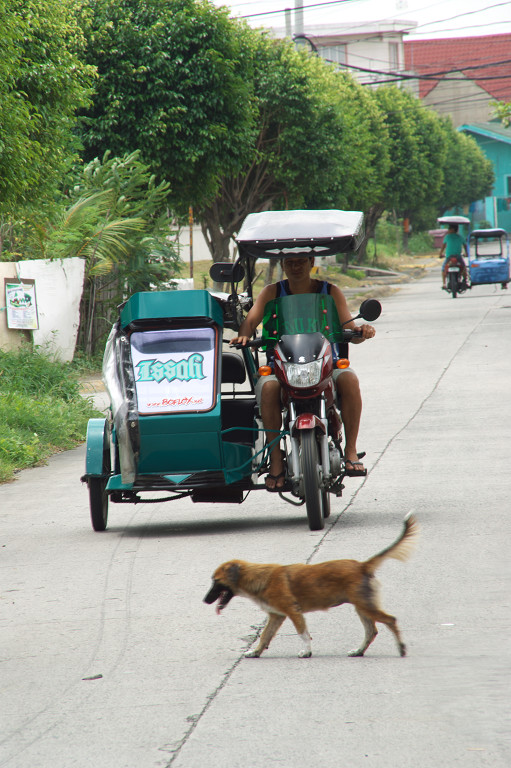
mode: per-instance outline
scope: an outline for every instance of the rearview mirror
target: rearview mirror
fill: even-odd
[[[215,262],[210,268],[209,273],[212,280],[217,283],[232,282],[237,283],[244,279],[245,273],[244,268],[240,262]]]
[[[369,322],[376,320],[380,316],[382,309],[381,305],[379,301],[375,299],[365,299],[361,304],[359,310],[359,317],[360,317]]]

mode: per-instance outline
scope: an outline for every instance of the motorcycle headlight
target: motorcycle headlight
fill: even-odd
[[[318,360],[307,363],[300,364],[292,363],[285,364],[285,372],[290,386],[296,388],[310,388],[316,386],[321,380],[322,360]]]

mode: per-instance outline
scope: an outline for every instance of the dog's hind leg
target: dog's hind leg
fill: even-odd
[[[373,620],[356,608],[356,612],[361,620],[365,630],[365,635],[363,643],[359,648],[348,653],[348,656],[353,657],[361,657],[378,634],[375,623]]]
[[[370,608],[366,606],[362,609],[356,608],[358,614],[362,621],[366,630],[366,634],[365,641],[359,649],[349,654],[351,656],[362,656],[378,633],[374,622],[379,622],[385,624],[395,636],[399,652],[402,657],[406,655],[406,646],[402,641],[395,617],[388,614],[378,608]]]
[[[268,648],[271,641],[282,624],[286,617],[281,615],[270,613],[266,624],[260,637],[259,643],[255,649],[248,651],[244,654],[246,658],[257,658],[261,656],[262,652]]]

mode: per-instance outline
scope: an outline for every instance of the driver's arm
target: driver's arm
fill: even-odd
[[[252,337],[257,327],[263,319],[266,303],[276,297],[276,287],[273,283],[262,289],[254,304],[241,324],[237,336],[230,340],[230,345],[240,343],[244,346]]]
[[[351,339],[352,343],[361,343],[367,339],[375,336],[375,330],[373,326],[368,324],[364,324],[357,326],[354,321],[350,320],[351,314],[347,304],[346,298],[338,286],[332,285],[330,294],[335,302],[339,318],[344,327],[349,329],[361,331],[362,335]]]

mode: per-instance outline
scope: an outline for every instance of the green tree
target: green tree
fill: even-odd
[[[463,207],[490,194],[494,183],[494,173],[492,163],[484,154],[473,138],[462,132],[456,131],[449,118],[444,118],[443,123],[444,136],[443,140],[446,151],[446,157],[443,168],[444,177],[440,192],[437,209],[437,216],[446,210]]]
[[[377,112],[374,102],[369,110],[370,94],[318,58],[298,51],[289,40],[274,40],[201,0],[148,0],[143,4],[135,1],[91,0],[91,15],[82,22],[88,42],[87,62],[98,67],[99,78],[93,108],[89,111],[83,139],[89,159],[109,148],[116,153],[140,148],[144,159],[156,173],[168,178],[172,185],[171,204],[182,215],[192,203],[214,258],[226,259],[230,240],[248,212],[276,206],[346,207],[351,199],[363,201],[379,175],[374,168],[389,161],[369,127]]]
[[[9,213],[21,205],[30,206],[36,197],[51,197],[75,154],[76,142],[73,135],[76,110],[86,105],[90,86],[94,73],[92,68],[83,64],[79,57],[83,44],[83,39],[75,18],[73,9],[75,4],[72,0],[22,0],[14,4],[0,0],[0,24],[2,31],[0,46],[0,214]]]
[[[390,135],[391,174],[388,176],[386,188],[387,209],[410,215],[424,207],[437,202],[443,180],[443,167],[446,155],[446,150],[442,143],[442,133],[440,119],[435,113],[424,108],[420,101],[411,94],[394,86],[384,86],[377,89],[376,98],[385,116],[385,122]]]
[[[367,93],[348,76],[340,74],[317,57],[298,50],[287,40],[271,40],[266,36],[246,30],[246,34],[240,36],[252,61],[254,75],[251,101],[254,118],[253,143],[240,158],[239,170],[234,174],[224,173],[221,178],[219,191],[214,200],[199,210],[203,232],[213,254],[218,258],[225,258],[230,240],[248,213],[276,207],[321,208],[363,206],[370,198],[370,187],[377,177],[375,166],[383,173],[387,168],[385,152],[381,152],[382,165],[376,159],[376,138],[371,132],[373,119],[377,123],[377,109]]]
[[[219,174],[237,167],[239,154],[244,154],[247,141],[251,140],[251,114],[247,93],[251,79],[242,56],[235,26],[229,19],[227,9],[218,9],[205,0],[90,0],[82,13],[81,22],[87,41],[86,62],[97,67],[99,75],[92,107],[86,114],[83,137],[87,161],[102,156],[108,149],[117,156],[140,149],[142,158],[159,177],[168,179],[171,183],[170,202],[175,210],[185,214],[190,204],[198,206],[216,194]]]

